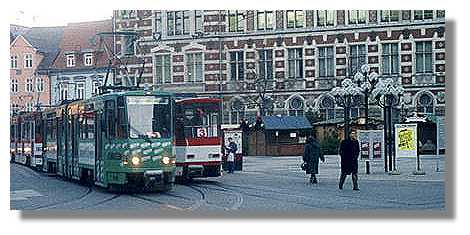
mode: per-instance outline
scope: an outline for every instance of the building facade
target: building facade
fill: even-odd
[[[60,42],[58,54],[53,63],[50,69],[51,89],[51,105],[57,105],[67,100],[87,99],[99,92],[99,87],[103,85],[108,75],[107,85],[114,84],[114,70],[108,69],[109,65],[108,59],[110,56],[104,48],[104,44],[100,43],[97,34],[112,31],[112,20],[76,23],[71,23],[65,26],[63,36]],[[112,42],[110,46],[112,50]]]
[[[259,11],[255,10],[231,11],[180,11],[120,10],[114,12],[114,30],[120,32],[136,32],[139,36],[136,43],[122,37],[116,39],[115,49],[128,66],[130,75],[142,73],[143,82],[162,90],[218,96],[223,97],[223,124],[238,124],[243,119],[254,119],[259,113],[260,93],[265,94],[264,105],[268,115],[304,115],[309,112],[319,112],[319,121],[343,118],[343,109],[337,106],[328,92],[346,78],[352,78],[360,65],[367,64],[382,77],[392,77],[404,86],[403,104],[395,115],[416,111],[439,117],[445,117],[445,12],[440,10],[295,10]],[[382,111],[371,99],[369,111],[370,116],[381,117]],[[361,107],[353,107],[351,111],[352,117],[362,116],[364,112]],[[142,68],[142,61],[146,62]]]
[[[16,35],[10,45],[10,114],[13,115],[19,112],[28,112],[46,107],[50,104],[50,94],[51,94],[48,70],[57,54],[59,42],[63,31],[62,27],[43,27],[31,28],[21,27],[21,32],[12,30]],[[12,28],[18,28],[18,26]]]

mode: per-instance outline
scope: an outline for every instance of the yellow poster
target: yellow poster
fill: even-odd
[[[411,151],[416,150],[416,142],[414,139],[414,129],[410,128],[399,128],[398,131],[398,149],[401,150],[406,150]]]

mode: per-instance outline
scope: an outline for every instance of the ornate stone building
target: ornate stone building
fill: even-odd
[[[149,11],[120,10],[114,12],[114,30],[136,32],[139,36],[136,42],[123,38],[116,38],[115,48],[133,76],[142,75],[144,82],[158,89],[223,97],[223,123],[236,125],[243,118],[251,119],[257,116],[260,92],[266,95],[265,107],[267,114],[302,115],[310,111],[319,111],[321,120],[340,118],[344,115],[341,107],[336,107],[333,98],[326,93],[341,82],[344,78],[351,77],[361,65],[366,63],[381,76],[393,77],[405,87],[403,110],[424,112],[436,116],[445,116],[445,12],[438,10],[348,10],[296,10],[258,11],[254,10],[234,11]],[[382,116],[381,109],[371,102],[370,116]],[[352,117],[364,114],[362,108],[357,107],[351,110]],[[142,61],[146,62],[142,72]]]

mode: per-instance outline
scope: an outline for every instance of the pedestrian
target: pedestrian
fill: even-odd
[[[227,151],[227,159],[228,173],[233,173],[234,171],[234,165],[235,155],[237,151],[237,145],[230,136],[228,139],[229,142],[228,146],[225,147]]]
[[[318,181],[316,177],[316,174],[318,174],[318,170],[319,160],[320,158],[323,163],[325,160],[321,150],[320,146],[316,140],[311,136],[310,135],[307,139],[306,144],[304,148],[303,160],[306,164],[305,168],[306,174],[311,174],[310,179],[310,183],[316,184]]]
[[[341,174],[339,184],[339,189],[342,189],[347,175],[352,175],[353,190],[359,190],[358,185],[358,178],[357,174],[358,170],[358,157],[360,152],[359,147],[359,143],[357,139],[355,130],[351,130],[349,133],[349,138],[346,139],[342,141],[341,140],[339,152],[341,159]]]

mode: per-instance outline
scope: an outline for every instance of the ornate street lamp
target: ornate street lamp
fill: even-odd
[[[370,72],[370,67],[366,64],[365,64],[361,66],[360,70],[355,73],[354,78],[354,82],[360,87],[361,87],[364,95],[365,117],[365,124],[367,130],[369,127],[369,123],[368,119],[369,113],[369,95],[375,87],[378,82],[378,74],[374,71]]]
[[[393,149],[394,145],[393,127],[392,114],[392,108],[400,104],[403,95],[404,89],[401,85],[395,82],[393,78],[383,78],[385,79],[380,79],[372,93],[376,100],[378,105],[384,110],[384,122],[385,150],[385,171],[391,171],[392,175],[394,173],[398,174],[398,171],[396,169],[396,162],[395,153]],[[387,157],[388,159],[388,170],[387,167]]]
[[[344,111],[344,139],[347,139],[349,134],[350,110],[353,105],[360,99],[360,96],[363,92],[362,88],[360,87],[350,79],[344,79],[341,83],[341,87],[336,87],[331,91],[331,95],[335,96],[335,101],[338,106],[343,107]]]

